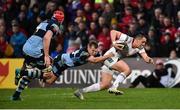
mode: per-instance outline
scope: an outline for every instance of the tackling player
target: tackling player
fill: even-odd
[[[42,70],[42,71],[37,68],[33,68],[28,70],[26,70],[22,73],[24,74],[20,74],[24,77],[31,78],[42,78],[38,76],[43,76],[43,79],[44,77],[46,83],[51,84],[55,82],[53,81],[57,81],[56,80],[62,73],[65,69],[82,65],[88,63],[86,62],[98,63],[96,62],[101,62],[107,59],[108,58],[110,58],[115,55],[111,53],[110,53],[106,55],[98,57],[97,56],[97,51],[98,45],[96,41],[90,41],[87,46],[88,47],[82,48],[71,53],[67,53],[61,54],[56,57],[53,62],[52,69],[48,70]],[[18,100],[20,99],[20,95],[22,91],[27,85],[27,84],[25,85],[21,80],[13,96],[13,100]]]

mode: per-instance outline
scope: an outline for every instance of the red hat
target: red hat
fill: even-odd
[[[58,22],[62,23],[64,20],[64,12],[59,10],[55,10],[57,11],[54,11],[53,16],[55,18],[59,21]]]

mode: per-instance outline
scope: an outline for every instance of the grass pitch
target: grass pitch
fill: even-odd
[[[42,108],[47,109],[57,109],[55,108],[64,109],[77,109],[81,108],[86,109],[113,109],[120,108],[124,109],[127,108],[134,109],[147,108],[149,109],[156,108],[171,109],[180,108],[180,89],[127,89],[122,89],[125,93],[124,95],[120,96],[116,96],[108,93],[106,90],[98,92],[90,93],[85,94],[85,99],[87,100],[82,101],[73,96],[73,93],[75,89],[69,89],[71,88],[66,89],[62,88],[38,88],[34,89],[27,89],[23,92],[22,97],[23,101],[11,101],[10,98],[14,91],[15,90],[7,89],[0,89],[0,109],[4,108],[8,109],[12,108],[16,109],[21,108],[35,109],[34,108],[38,109]]]

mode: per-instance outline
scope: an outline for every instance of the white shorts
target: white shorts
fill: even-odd
[[[114,65],[117,61],[118,63],[119,57],[120,59],[120,54],[115,51],[117,50],[113,47],[112,47],[103,55],[106,55],[110,53],[113,53],[115,55],[113,57],[109,58],[104,61],[104,65],[105,65],[110,68],[113,66],[111,65]]]
[[[108,74],[113,75],[115,71],[115,70],[110,69],[110,68],[105,65],[104,64],[101,68],[101,73],[106,74]]]
[[[119,58],[120,60],[121,55],[117,52],[116,53],[116,49],[113,47],[109,49],[104,55],[106,55],[110,53],[113,53],[115,55],[113,57],[109,58],[104,61],[104,64],[101,68],[101,72],[103,73],[107,73],[113,75],[113,72],[114,74],[115,70],[111,69],[112,65],[114,65],[117,61],[118,63]]]

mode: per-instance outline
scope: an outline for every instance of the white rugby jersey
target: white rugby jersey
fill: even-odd
[[[141,53],[145,52],[144,48],[143,47],[139,48],[132,48],[133,39],[135,39],[123,33],[122,32],[119,38],[116,42],[119,43],[121,43],[125,45],[126,46],[122,49],[124,50],[117,50],[117,52],[122,54],[124,56],[122,57],[129,56],[130,56],[137,53]]]
[[[113,57],[109,58],[104,61],[104,65],[106,65],[106,66],[111,68],[112,65],[116,63],[119,59],[126,58],[124,57],[130,56],[137,53],[141,53],[145,52],[144,48],[143,47],[139,48],[132,48],[133,38],[128,36],[128,35],[122,33],[120,36],[121,37],[117,40],[116,41],[117,43],[121,43],[125,45],[123,49],[124,50],[118,50],[114,48],[116,47],[112,47],[103,55],[106,55],[110,53],[113,53],[114,55]]]

